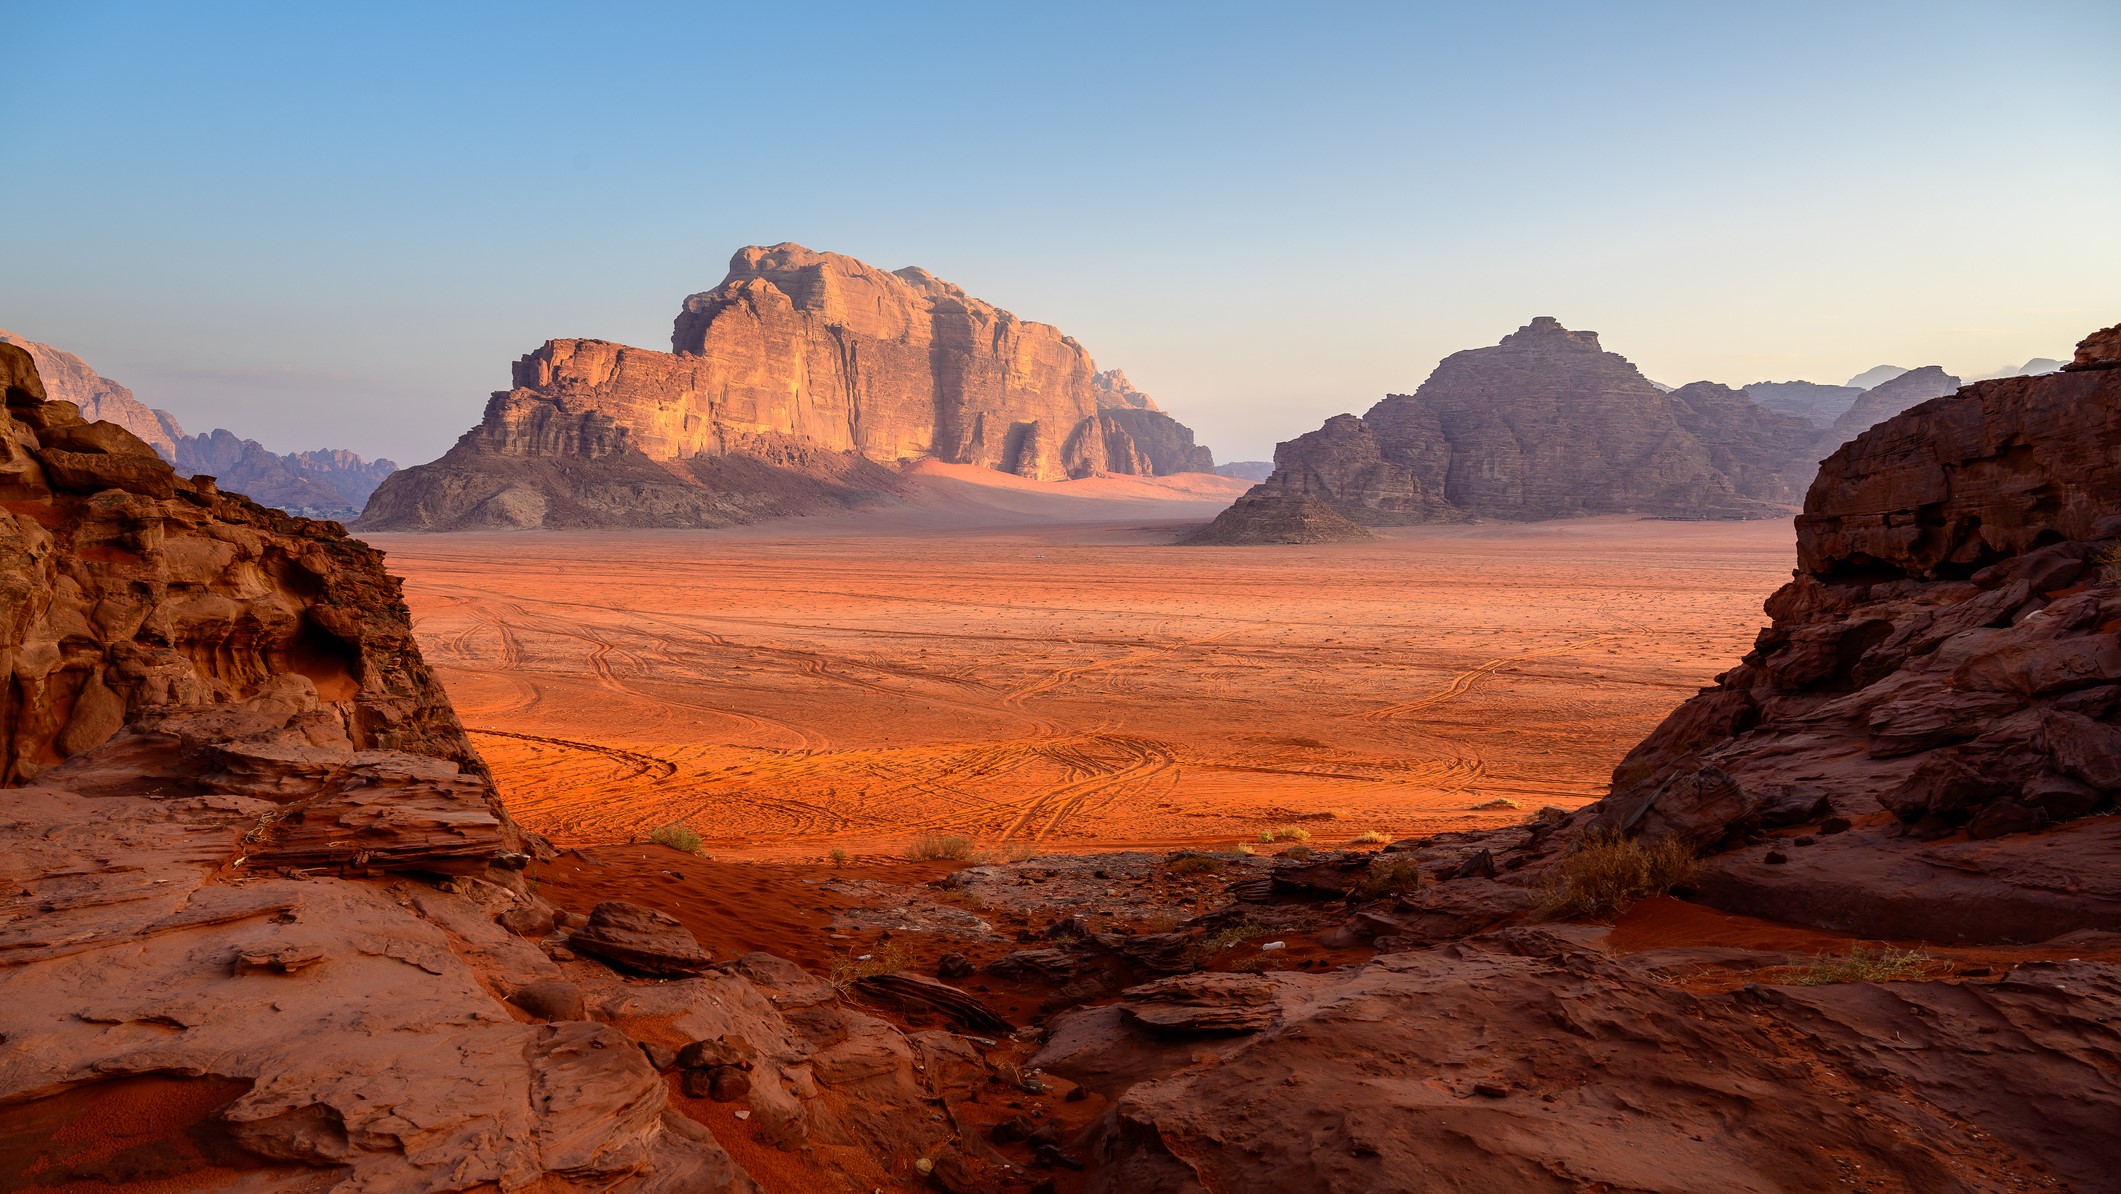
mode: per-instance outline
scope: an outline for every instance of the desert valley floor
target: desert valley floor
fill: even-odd
[[[1172,548],[1173,522],[1114,521],[1012,527],[926,518],[785,521],[737,531],[371,536],[405,583],[421,640],[520,821],[565,846],[630,840],[670,821],[690,823],[719,856],[773,858],[895,852],[922,830],[1059,851],[1235,842],[1280,825],[1305,825],[1319,841],[1505,823],[1544,803],[1573,808],[1600,795],[1613,763],[1671,709],[1746,651],[1765,596],[1787,577],[1793,553],[1788,523],[1595,520],[1398,529],[1373,543],[1312,547]]]

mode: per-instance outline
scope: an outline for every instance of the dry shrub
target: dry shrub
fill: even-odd
[[[1167,864],[1166,869],[1171,874],[1191,874],[1220,871],[1227,865],[1223,860],[1196,854],[1177,859]]]
[[[1200,958],[1207,959],[1249,939],[1263,935],[1265,930],[1253,922],[1246,920],[1225,928],[1206,937],[1199,944]]]
[[[868,955],[834,954],[829,966],[828,979],[834,986],[843,990],[862,978],[899,971],[907,968],[911,962],[911,956],[904,946],[894,942],[877,948]]]
[[[845,848],[835,847],[828,851],[828,858],[834,867],[843,867],[849,859]]]
[[[1615,917],[1639,900],[1666,893],[1691,881],[1698,871],[1698,862],[1690,848],[1675,838],[1666,838],[1649,845],[1615,835],[1587,835],[1555,865],[1537,891],[1542,912],[1557,919]]]
[[[689,854],[702,855],[703,839],[683,823],[672,823],[657,828],[649,834],[650,841]]]
[[[2121,579],[2121,543],[2113,543],[2097,549],[2093,558],[2107,579]]]
[[[1880,983],[1894,981],[1919,981],[1930,977],[1944,965],[1921,951],[1886,949],[1874,951],[1858,947],[1845,956],[1816,955],[1812,963],[1802,967],[1778,968],[1763,976],[1764,981],[1797,985],[1823,985],[1845,983]]]
[[[1280,841],[1309,842],[1311,835],[1308,830],[1295,826],[1280,826],[1261,831],[1259,840],[1263,843],[1272,843]]]
[[[970,861],[975,853],[971,839],[961,836],[924,832],[918,836],[908,850],[907,857],[912,860],[939,860]]]
[[[1379,831],[1369,830],[1352,839],[1346,844],[1353,845],[1383,844],[1389,840],[1387,835]]]
[[[1295,845],[1277,852],[1276,856],[1302,862],[1308,862],[1313,856],[1313,851],[1306,845]]]
[[[1470,811],[1511,810],[1521,808],[1520,804],[1514,800],[1506,797],[1499,797],[1470,807]]]
[[[1380,855],[1373,858],[1367,872],[1354,890],[1359,899],[1370,900],[1408,896],[1418,890],[1425,880],[1417,860],[1412,858]]]
[[[994,865],[1026,862],[1037,855],[1036,847],[1029,843],[1017,842],[978,851],[973,854],[972,861],[979,865]]]

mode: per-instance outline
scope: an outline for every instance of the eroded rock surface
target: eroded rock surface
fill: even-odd
[[[1099,374],[1083,347],[1051,326],[1021,320],[916,267],[888,273],[850,258],[786,244],[739,250],[722,284],[684,300],[667,354],[592,340],[555,340],[516,363],[513,389],[494,394],[483,421],[439,461],[396,474],[379,489],[362,518],[365,528],[448,529],[499,526],[713,526],[876,501],[897,491],[892,465],[929,458],[1051,480],[1104,472],[1149,475],[1213,469],[1208,451],[1117,373]]]
[[[1859,436],[1826,461],[1798,521],[1798,576],[1766,603],[1774,621],[1742,663],[1674,714],[1620,764],[1597,825],[1649,837],[1677,835],[1714,855],[1703,898],[1756,914],[1873,934],[1976,941],[2037,941],[2075,929],[2121,929],[2121,862],[2109,813],[2121,788],[2121,583],[2108,559],[2121,535],[2121,374],[2094,335],[2067,372],[1983,382],[1910,410]],[[1739,847],[1793,808],[1799,825],[1837,818],[1851,828],[1794,851]]]
[[[483,766],[412,643],[409,617],[377,554],[330,524],[290,517],[175,474],[147,443],[112,422],[87,422],[69,402],[47,402],[28,353],[0,344],[0,577],[0,652],[8,674],[0,699],[5,788],[0,797],[0,1118],[35,1115],[39,1101],[145,1076],[182,1077],[235,1093],[197,1124],[286,1189],[303,1169],[346,1192],[557,1188],[748,1189],[713,1139],[668,1115],[664,1086],[626,1038],[598,1023],[523,1023],[495,993],[559,975],[552,962],[494,921],[528,900],[513,877],[533,848],[499,807]],[[115,1171],[68,1171],[77,1178],[112,1180]]]

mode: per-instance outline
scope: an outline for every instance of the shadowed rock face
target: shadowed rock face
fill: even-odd
[[[1817,431],[1807,419],[1766,410],[1738,391],[1702,382],[1665,394],[1624,358],[1601,349],[1595,333],[1572,331],[1543,316],[1489,348],[1460,352],[1444,360],[1414,395],[1390,395],[1359,419],[1345,415],[1277,449],[1275,473],[1256,490],[1263,500],[1234,508],[1219,520],[1216,542],[1246,542],[1248,525],[1278,501],[1320,499],[1354,523],[1377,526],[1489,517],[1534,519],[1598,513],[1632,512],[1682,517],[1766,517],[1795,501],[1811,467],[1810,450]]]
[[[35,1121],[40,1099],[97,1099],[107,1082],[211,1080],[212,1108],[192,1130],[223,1142],[250,1189],[453,1190],[588,1181],[598,1188],[749,1189],[712,1140],[664,1117],[665,1086],[630,1041],[600,1023],[520,1023],[492,992],[558,974],[550,960],[494,923],[496,913],[528,902],[515,875],[527,843],[501,810],[484,767],[413,644],[409,616],[378,554],[330,523],[293,518],[174,472],[143,439],[45,395],[28,353],[0,344],[0,665],[0,1040],[0,1109]],[[120,1165],[58,1174],[112,1183],[126,1176]]]
[[[914,267],[887,273],[850,258],[785,244],[739,250],[722,285],[686,299],[673,327],[671,354],[594,341],[554,340],[516,364],[513,389],[493,395],[484,420],[442,458],[386,482],[363,515],[365,528],[428,529],[505,525],[716,525],[876,500],[895,489],[879,466],[929,458],[1051,480],[1106,472],[1145,475],[1212,470],[1212,457],[1118,374],[1099,374],[1081,345],[1048,325],[1024,321]],[[780,473],[762,496],[732,487],[699,461],[739,456],[765,461]]]
[[[2121,839],[2107,816],[2121,787],[2121,585],[2110,559],[2121,534],[2121,357],[2112,328],[2087,339],[2064,372],[1983,382],[1917,406],[1858,436],[1825,461],[1798,520],[1798,575],[1766,603],[1773,620],[1743,662],[1678,710],[1620,764],[1596,825],[1649,837],[1678,836],[1714,855],[1703,898],[1737,911],[1881,936],[1980,941],[2037,941],[2077,929],[2121,930]],[[1768,865],[1763,850],[1742,847],[1748,835],[1793,813],[1800,821],[1834,815],[1854,825]]]

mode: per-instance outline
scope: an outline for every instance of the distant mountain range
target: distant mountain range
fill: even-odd
[[[386,459],[369,460],[348,451],[334,449],[282,454],[219,427],[205,434],[187,434],[173,414],[141,403],[127,387],[100,375],[75,354],[0,329],[0,343],[18,344],[32,356],[51,399],[74,403],[88,419],[112,422],[136,434],[184,475],[212,475],[220,488],[301,516],[349,521],[356,517],[377,486],[399,466]]]

